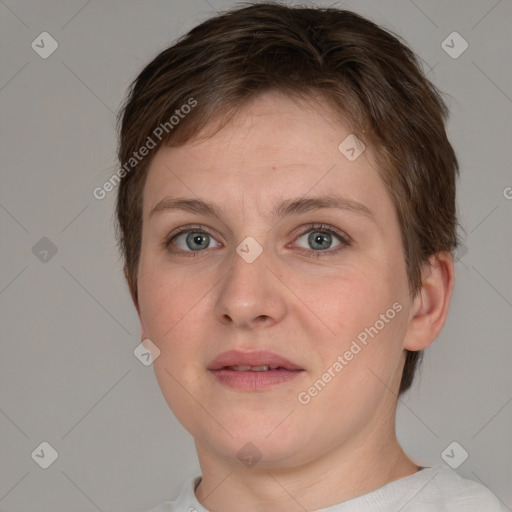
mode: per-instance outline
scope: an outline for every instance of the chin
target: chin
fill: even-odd
[[[240,422],[230,424],[227,428],[229,434],[219,427],[213,430],[204,431],[204,425],[197,425],[188,432],[209,452],[214,450],[220,458],[239,464],[243,464],[249,468],[256,465],[259,469],[286,467],[299,465],[307,461],[308,455],[305,451],[306,445],[309,452],[313,447],[314,435],[308,436],[303,427],[288,424],[283,428],[284,422],[279,426],[279,422],[283,420],[282,415],[277,423],[273,418],[266,421],[260,420],[254,423]]]

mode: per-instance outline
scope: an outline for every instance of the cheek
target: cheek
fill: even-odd
[[[301,284],[297,280],[294,287],[299,297],[304,297],[311,310],[325,324],[325,339],[344,340],[355,337],[366,328],[371,326],[380,319],[380,315],[390,310],[386,318],[395,316],[396,311],[392,309],[393,303],[403,301],[404,295],[398,279],[394,279],[393,274],[375,266],[368,266],[368,268],[356,268],[344,269],[336,275],[311,282]],[[389,275],[389,280],[382,276]]]
[[[215,279],[209,279],[207,274],[199,275],[186,265],[182,268],[172,267],[149,254],[141,259],[139,277],[139,301],[141,321],[147,337],[160,349],[160,356],[154,361],[154,369],[167,397],[179,397],[183,389],[196,389],[199,384],[195,379],[197,375],[204,371],[204,363],[213,356],[211,352],[212,341],[217,337],[214,332],[215,322],[212,311]]]
[[[155,374],[164,398],[171,409],[186,428],[192,427],[188,422],[192,421],[190,411],[190,391],[194,389],[194,395],[201,395],[200,385],[195,378],[199,372],[200,362],[198,356],[201,351],[201,343],[204,343],[204,306],[200,300],[206,291],[199,291],[201,284],[190,278],[184,279],[180,272],[158,271],[158,267],[147,262],[147,266],[141,265],[142,272],[139,281],[139,297],[140,313],[146,336],[159,348],[160,354],[153,363]],[[144,271],[145,267],[152,271]]]
[[[190,342],[194,339],[191,333],[184,333],[183,327],[190,322],[190,316],[194,314],[194,308],[202,294],[196,289],[195,280],[184,279],[183,272],[167,268],[158,260],[142,253],[139,268],[138,293],[141,323],[147,337],[158,346],[161,352],[161,360],[167,359],[167,353],[174,353],[190,346]],[[186,334],[187,343],[182,343]]]
[[[164,335],[190,310],[193,305],[196,294],[195,290],[196,280],[187,274],[186,270],[169,264],[160,248],[154,247],[143,236],[138,275],[138,296],[141,316],[149,335],[161,341]]]
[[[311,398],[310,411],[330,411],[331,419],[335,424],[345,424],[346,430],[362,428],[379,407],[383,399],[389,399],[392,395],[391,389],[396,387],[402,355],[402,342],[404,334],[404,325],[405,307],[397,301],[393,302],[386,300],[370,302],[368,296],[366,301],[360,300],[354,301],[344,309],[345,319],[338,322],[339,333],[337,337],[323,340],[321,347],[322,354],[321,363],[309,383],[309,387],[301,390]]]
[[[407,323],[407,290],[405,278],[402,274],[394,275],[391,264],[388,270],[372,268],[368,271],[354,270],[332,280],[325,287],[324,294],[317,293],[311,299],[311,303],[329,329],[325,329],[326,335],[317,338],[316,349],[321,353],[321,369],[316,378],[329,371],[336,374],[336,383],[332,388],[341,387],[345,390],[357,391],[356,397],[362,394],[371,394],[371,380],[377,385],[380,377],[385,383],[391,378],[401,357],[403,341]]]

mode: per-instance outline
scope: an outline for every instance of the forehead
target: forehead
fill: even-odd
[[[341,118],[329,104],[319,95],[303,98],[286,96],[281,92],[271,91],[250,100],[221,130],[212,133],[212,129],[222,118],[222,112],[213,118],[186,147],[198,152],[209,153],[217,159],[224,157],[231,162],[250,160],[252,165],[247,167],[248,172],[260,162],[267,164],[266,160],[274,160],[276,164],[292,166],[304,162],[313,155],[318,159],[320,149],[324,152],[324,156],[338,156],[338,146],[342,139],[350,133],[345,119]],[[216,150],[220,146],[237,150],[223,155]],[[279,162],[280,156],[284,156],[284,161]]]
[[[247,206],[265,210],[274,208],[276,201],[292,197],[340,193],[349,200],[372,203],[386,201],[387,194],[379,177],[371,150],[368,145],[356,159],[347,158],[354,155],[345,151],[353,146],[355,151],[360,152],[363,146],[354,146],[355,137],[344,122],[334,114],[327,104],[293,100],[278,93],[267,93],[248,104],[219,131],[206,138],[210,126],[206,126],[196,138],[179,147],[161,147],[149,166],[143,200],[144,216],[148,216],[157,203],[166,197],[184,197],[209,198],[217,204],[239,206],[242,202]]]

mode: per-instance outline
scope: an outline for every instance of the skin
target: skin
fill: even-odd
[[[410,294],[398,221],[393,204],[379,176],[370,146],[352,163],[337,148],[351,132],[339,119],[331,118],[326,104],[319,110],[272,92],[255,99],[214,136],[195,140],[181,147],[161,147],[151,162],[143,194],[143,228],[137,294],[134,298],[140,320],[142,340],[148,338],[162,351],[153,364],[157,379],[168,406],[194,438],[203,475],[195,496],[211,512],[229,510],[232,503],[245,512],[269,510],[315,510],[348,500],[416,472],[419,467],[404,454],[395,436],[395,407],[406,350],[421,350],[434,341],[444,324],[453,286],[453,263],[450,254],[440,253],[423,268],[423,289],[414,297]],[[220,384],[206,368],[217,355],[232,348],[243,351],[272,350],[306,370],[294,379],[263,391],[239,391]],[[365,328],[372,326],[397,301],[403,307],[306,406],[296,398],[325,373]],[[372,215],[347,210],[323,209],[272,219],[268,213],[282,200],[334,193],[366,206]],[[181,197],[215,202],[221,218],[177,210],[151,212],[162,199]],[[211,236],[202,249],[194,251],[186,243],[187,232],[164,246],[169,235],[190,224],[198,224]],[[308,241],[309,234],[318,232],[310,223],[322,223],[351,238],[347,245],[334,233],[325,239],[326,251]],[[235,250],[247,236],[253,237],[264,251],[253,263],[247,263]],[[252,467],[246,467],[236,455],[248,441],[255,445],[263,457]]]

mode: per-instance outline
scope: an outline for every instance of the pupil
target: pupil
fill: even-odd
[[[188,247],[192,250],[197,250],[199,245],[199,249],[202,248],[207,247],[208,243],[207,240],[207,236],[208,235],[195,233],[196,234],[190,233],[187,237],[187,243]],[[204,243],[206,240],[206,244]]]
[[[319,233],[317,232],[316,236],[312,233],[310,236],[310,241],[312,245],[317,244],[319,245],[321,249],[325,249],[329,245],[328,238],[329,234],[325,233]],[[327,243],[322,243],[322,242],[326,242]]]

